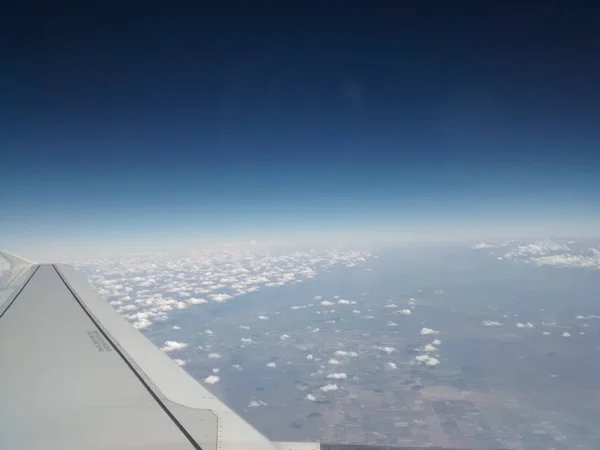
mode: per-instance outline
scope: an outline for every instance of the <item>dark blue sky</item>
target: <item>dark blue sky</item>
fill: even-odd
[[[600,221],[600,21],[600,4],[581,2],[433,2],[352,2],[304,3],[301,7],[278,3],[200,5],[196,2],[164,3],[65,2],[58,4],[23,2],[0,14],[1,61],[0,134],[1,219],[0,234],[9,243],[99,239],[158,235],[273,235],[292,230],[348,230],[468,229],[472,232],[590,232]]]

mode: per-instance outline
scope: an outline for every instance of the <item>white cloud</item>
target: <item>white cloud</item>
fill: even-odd
[[[306,356],[306,359],[309,360],[313,360],[314,358],[315,357],[311,354],[310,354]]]
[[[179,330],[182,328],[179,326],[175,325],[171,327],[173,330]]]
[[[482,322],[484,327],[498,327],[503,326],[503,323],[501,323],[497,321],[487,320],[485,320]]]
[[[349,351],[339,350],[335,352],[335,355],[340,356],[342,356],[357,357],[358,355],[359,354],[353,351]]]
[[[386,353],[390,354],[396,350],[394,347],[388,346],[376,346],[375,348]]]
[[[239,364],[232,364],[232,367],[236,369],[237,370],[243,370],[242,366]]]
[[[187,362],[187,361],[177,358],[173,359],[173,360],[176,364],[180,366],[184,366]]]
[[[204,379],[204,382],[210,384],[214,384],[220,381],[220,377],[215,375],[210,375]]]
[[[345,373],[333,373],[326,376],[329,379],[347,379],[347,374]]]
[[[568,332],[563,332],[561,336],[564,337],[571,337],[571,334]]]
[[[386,324],[386,326],[393,327],[397,326],[397,323],[390,321],[389,320]]]
[[[348,305],[352,303],[349,300],[341,299],[336,303],[341,304],[343,304]]]
[[[276,367],[276,363],[274,362],[268,362],[270,363],[266,364],[266,367],[269,368],[274,368]]]
[[[332,365],[339,365],[340,363],[340,361],[333,358],[329,359],[328,363]]]
[[[320,387],[321,390],[325,392],[338,390],[338,388],[337,384],[333,383],[331,384],[327,384],[323,386]]]
[[[163,347],[161,347],[161,350],[165,352],[172,352],[170,351],[180,350],[187,347],[189,345],[186,343],[174,341],[166,341]]]
[[[204,334],[207,335],[214,335],[214,333],[210,330],[208,329],[204,331]]]
[[[219,373],[220,371],[220,369],[218,368],[213,368],[212,371],[214,373]]]
[[[436,347],[431,344],[427,344],[424,348],[423,350],[428,353],[436,352],[439,350]]]
[[[286,340],[290,338],[290,336],[286,334],[282,334],[280,337],[280,340]]]
[[[310,393],[306,395],[305,399],[311,401],[316,401],[316,397]]]
[[[326,301],[321,301],[320,304],[324,306],[330,306],[334,304],[333,302],[325,300]]]
[[[321,300],[323,297],[319,295],[315,296],[314,295],[314,300]]]
[[[518,328],[534,328],[534,325],[530,322],[526,322],[528,323],[517,323],[516,326]]]
[[[259,314],[258,319],[263,320],[268,320],[268,317],[264,315],[260,315]]]
[[[438,359],[431,357],[433,358],[430,358],[424,363],[428,366],[435,366],[441,363],[440,362]]]
[[[203,304],[208,302],[203,298],[199,298],[191,297],[186,300],[187,303],[192,305],[199,304]]]
[[[420,335],[428,335],[439,334],[439,330],[432,329],[430,328],[425,327],[420,330]]]
[[[388,366],[393,369],[397,369],[397,365],[396,364],[392,362],[388,362]]]
[[[396,313],[403,315],[412,315],[412,311],[409,309],[404,309],[396,311]]]
[[[248,408],[253,407],[266,406],[267,404],[267,403],[261,400],[253,400],[249,403]]]
[[[360,310],[357,310],[355,309],[351,311],[353,312],[351,313],[356,314],[360,314]]]
[[[443,342],[442,341],[438,339],[434,339],[432,342],[433,345],[439,345]]]
[[[391,303],[389,304],[384,305],[384,308],[396,308],[399,306],[393,303]]]
[[[551,333],[547,331],[543,331],[542,334],[542,335],[547,336],[551,335]]]
[[[244,325],[243,325],[238,326],[242,329],[247,330],[251,329],[250,328],[250,326]]]
[[[249,343],[253,342],[251,338],[241,338],[241,342],[244,343]]]
[[[208,353],[208,358],[211,359],[220,359],[221,357],[222,356],[218,353],[210,353],[209,355]]]

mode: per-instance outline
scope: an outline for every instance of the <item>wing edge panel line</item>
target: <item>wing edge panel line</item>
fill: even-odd
[[[127,366],[134,374],[152,397],[165,413],[177,427],[196,450],[203,450],[202,448],[168,408],[143,378],[135,369],[129,360],[125,356],[119,347],[115,344],[111,338],[101,326],[90,311],[85,306],[62,275],[56,266],[52,265],[60,279],[76,301],[94,325],[118,354]]]
[[[15,302],[20,295],[31,280],[38,270],[40,266],[38,265],[28,278],[27,280],[12,299],[3,310],[0,314],[0,320],[1,320],[9,309]],[[15,276],[11,282],[16,278]],[[19,274],[21,273],[20,271]]]

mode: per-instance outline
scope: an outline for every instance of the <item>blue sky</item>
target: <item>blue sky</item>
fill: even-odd
[[[61,10],[41,4],[3,17],[2,34],[9,44],[0,81],[6,88],[0,108],[1,246],[28,251],[59,244],[74,247],[164,248],[223,240],[372,239],[422,235],[424,239],[539,234],[593,235],[600,224],[599,94],[592,11],[534,2],[517,10],[459,2],[450,6],[341,6],[334,2],[328,8],[303,5],[294,10],[256,7],[180,7],[176,9],[70,5]]]

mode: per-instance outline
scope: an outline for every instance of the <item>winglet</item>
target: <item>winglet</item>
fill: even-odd
[[[21,257],[17,255],[11,253],[5,250],[0,249],[0,256],[1,256],[7,260],[11,266],[11,268],[14,268],[19,266],[30,265],[34,263]]]
[[[10,274],[7,282],[4,286],[0,286],[0,290],[11,285],[23,271],[35,264],[33,262],[4,250],[0,249],[0,257],[1,257],[7,260],[10,266]]]

